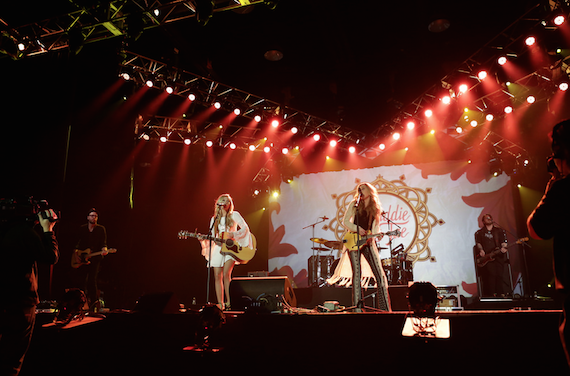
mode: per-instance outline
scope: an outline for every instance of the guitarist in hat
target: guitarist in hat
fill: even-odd
[[[483,265],[478,263],[477,268],[481,282],[481,288],[480,295],[483,297],[505,297],[512,292],[510,287],[508,271],[507,242],[507,236],[505,230],[494,225],[493,217],[489,214],[485,214],[482,219],[483,225],[475,234],[475,251],[477,260],[483,260],[484,257],[487,262]]]
[[[105,227],[98,224],[99,212],[93,207],[89,212],[87,218],[87,223],[81,226],[79,230],[79,239],[74,253],[75,263],[80,265],[82,261],[78,255],[87,250],[91,253],[98,252],[102,252],[99,256],[93,257],[88,259],[88,263],[83,265],[79,270],[83,272],[85,277],[83,282],[89,305],[91,311],[97,311],[101,309],[100,292],[97,283],[98,275],[100,271],[102,260],[108,251],[107,246],[107,236]]]

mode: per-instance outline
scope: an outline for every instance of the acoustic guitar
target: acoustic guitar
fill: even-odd
[[[492,251],[492,252],[488,253],[483,256],[477,256],[476,263],[478,267],[482,267],[486,265],[490,262],[495,260],[495,256],[502,252],[500,247]],[[528,237],[524,237],[519,239],[514,243],[507,246],[507,248],[509,248],[514,245],[519,244],[520,244],[529,240],[529,238]]]
[[[194,232],[195,233],[182,230],[178,234],[179,239],[196,238],[202,240],[210,240],[222,246],[221,254],[225,255],[229,255],[241,264],[245,264],[251,260],[254,256],[256,251],[256,240],[255,235],[251,234],[253,245],[253,249],[239,245],[236,241],[230,238],[227,233],[223,232],[221,238]]]
[[[360,249],[365,245],[372,239],[378,237],[382,237],[386,235],[389,236],[401,236],[400,230],[395,230],[393,231],[389,231],[384,233],[382,232],[374,234],[369,234],[360,236],[356,233],[350,231],[346,233],[344,237],[343,242],[348,251],[356,251]]]
[[[101,255],[105,252],[101,251],[97,252],[93,252],[88,248],[84,250],[80,250],[76,249],[72,255],[71,262],[71,266],[74,268],[79,268],[80,266],[90,264],[89,259],[95,256]],[[113,248],[107,249],[107,253],[116,253],[117,249]]]

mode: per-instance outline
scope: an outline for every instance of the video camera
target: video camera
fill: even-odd
[[[40,214],[43,219],[49,219],[50,222],[54,222],[58,220],[60,216],[59,213],[52,209],[46,200],[36,200],[32,197],[28,197],[24,198],[0,198],[0,221],[4,222],[11,221],[22,221],[35,222]]]

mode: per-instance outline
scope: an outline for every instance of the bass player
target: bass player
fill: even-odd
[[[505,230],[494,225],[493,217],[489,214],[485,214],[482,219],[483,225],[475,234],[475,253],[476,260],[487,255],[493,255],[491,261],[482,266],[480,265],[476,266],[481,281],[480,292],[480,297],[505,297],[512,292],[509,281],[508,268],[507,245],[507,236]]]

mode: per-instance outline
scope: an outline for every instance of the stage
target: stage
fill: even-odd
[[[209,372],[213,374],[332,374],[372,372],[397,372],[404,375],[411,374],[434,375],[484,372],[488,375],[545,373],[552,374],[569,374],[559,341],[557,327],[561,311],[556,309],[535,309],[520,305],[509,309],[485,309],[436,312],[440,318],[449,320],[450,337],[446,339],[403,337],[402,330],[409,311],[385,313],[370,311],[361,313],[343,312],[319,312],[315,309],[298,307],[287,313],[266,313],[262,310],[230,311],[224,313],[225,323],[209,333],[210,351],[198,351],[191,348],[201,344],[203,335],[200,331],[203,319],[198,307],[190,307],[185,313],[172,313],[168,305],[163,305],[158,311],[144,310],[138,312],[122,310],[110,311],[103,319],[66,329],[41,326],[53,319],[53,314],[39,314],[37,328],[21,375],[57,374],[62,375],[176,375]]]

